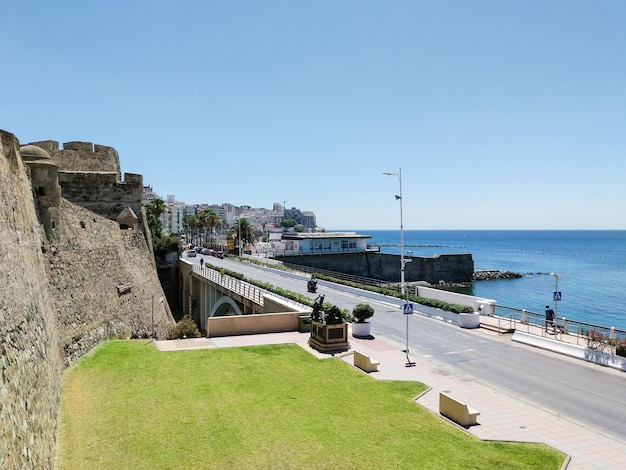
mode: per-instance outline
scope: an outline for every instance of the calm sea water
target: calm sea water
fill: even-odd
[[[525,275],[518,279],[474,282],[470,294],[496,300],[498,305],[527,309],[542,314],[547,303],[554,306],[553,297],[557,282],[550,272],[559,275],[558,289],[562,294],[562,300],[558,304],[558,316],[589,323],[626,329],[626,231],[422,231],[404,230],[405,255],[426,256],[445,254],[472,253],[476,270],[509,270]],[[381,253],[400,254],[400,231],[359,230],[358,233],[371,235],[371,245],[390,245],[381,247]]]

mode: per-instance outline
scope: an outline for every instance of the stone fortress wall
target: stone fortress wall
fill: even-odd
[[[139,218],[139,230],[146,230],[145,219],[141,217],[143,193],[143,176],[126,172],[122,181],[120,161],[118,153],[114,148],[101,145],[94,145],[89,142],[66,142],[61,149],[57,141],[47,140],[45,141],[31,142],[28,146],[38,147],[46,151],[52,163],[58,166],[58,181],[63,193],[63,197],[88,209],[112,220],[126,208],[130,207]]]
[[[146,337],[154,327],[157,337],[164,337],[173,320],[167,302],[158,303],[163,294],[150,248],[150,236],[142,229],[121,229],[114,211],[125,203],[117,197],[128,197],[127,203],[137,198],[136,189],[128,190],[125,184],[142,189],[141,175],[126,175],[126,182],[120,182],[118,153],[109,147],[72,143],[63,150],[53,149],[49,154],[45,145],[22,146],[13,134],[0,130],[0,314],[0,469],[50,469],[54,467],[56,434],[62,370],[106,339],[117,337]],[[64,176],[72,172],[62,166],[75,164],[79,174],[92,174],[92,179],[81,176],[84,200],[77,203],[66,196],[79,193],[66,192]],[[139,195],[137,218],[143,220]],[[100,187],[109,184],[109,192]],[[99,207],[98,214],[89,207]]]

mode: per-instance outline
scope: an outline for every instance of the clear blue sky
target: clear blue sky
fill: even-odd
[[[316,213],[318,224],[329,229],[398,229],[400,224],[399,179],[381,173],[402,171],[404,229],[626,229],[626,0],[422,1],[366,0],[168,1],[32,1],[0,0],[2,77],[0,91],[0,128],[15,134],[22,144],[36,140],[87,141],[117,148],[123,172],[138,173],[163,197],[170,194],[187,203],[228,203],[270,208],[275,201]]]

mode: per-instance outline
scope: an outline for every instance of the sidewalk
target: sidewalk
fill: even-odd
[[[567,454],[570,459],[563,468],[570,470],[605,469],[622,469],[626,460],[626,442],[622,442],[575,422],[559,417],[548,411],[540,409],[496,391],[463,374],[428,357],[410,356],[417,365],[406,368],[406,355],[402,351],[403,347],[379,336],[373,339],[359,339],[349,336],[352,350],[336,355],[347,363],[352,364],[354,349],[381,362],[377,372],[370,373],[371,377],[381,380],[415,380],[425,384],[431,388],[415,401],[439,417],[439,392],[444,392],[468,404],[479,411],[478,425],[470,427],[467,431],[480,439],[489,440],[545,443]],[[170,351],[272,344],[295,343],[320,359],[332,356],[320,353],[308,345],[309,333],[288,332],[268,334],[212,338],[202,338],[166,341],[156,341],[159,351]]]

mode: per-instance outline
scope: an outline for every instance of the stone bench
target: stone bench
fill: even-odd
[[[440,393],[439,398],[439,413],[462,426],[467,427],[478,424],[476,418],[480,414],[478,411],[471,408],[466,404],[443,393]]]
[[[380,363],[374,359],[355,350],[354,353],[354,365],[368,373],[371,372],[377,371]]]

